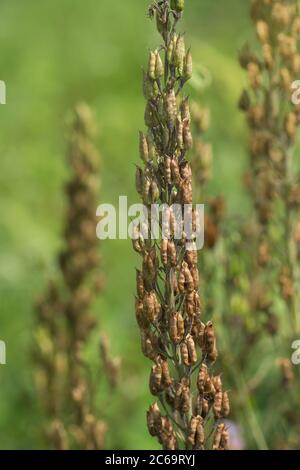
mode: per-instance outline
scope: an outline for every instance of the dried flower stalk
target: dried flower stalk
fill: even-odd
[[[293,153],[297,130],[300,120],[299,107],[293,107],[291,100],[291,85],[300,72],[300,59],[299,48],[300,28],[299,3],[295,0],[254,0],[251,11],[262,53],[258,55],[245,46],[240,56],[241,65],[247,70],[251,89],[243,92],[240,101],[240,108],[246,112],[250,130],[251,172],[250,184],[256,213],[257,229],[257,268],[255,275],[257,284],[270,286],[270,273],[275,273],[277,279],[273,285],[279,284],[281,295],[286,304],[289,314],[292,333],[300,332],[299,267],[295,237],[297,214],[299,207],[299,198],[294,197],[299,190],[299,186]],[[264,298],[259,297],[260,306],[268,318],[273,317],[275,308],[272,298],[276,294],[266,287]],[[280,235],[283,240],[281,258],[277,242],[272,239],[272,229],[276,223],[286,229]],[[278,257],[280,266],[275,264]]]
[[[98,417],[98,410],[95,404],[94,389],[95,384],[91,379],[91,372],[83,357],[84,349],[89,340],[91,333],[97,325],[97,319],[91,313],[91,307],[96,294],[102,289],[102,278],[97,271],[99,263],[99,256],[97,252],[96,221],[97,194],[99,181],[98,174],[99,156],[92,142],[95,131],[91,111],[85,104],[77,106],[73,120],[69,153],[69,164],[72,170],[72,178],[66,185],[66,192],[68,199],[66,223],[64,234],[65,248],[58,257],[63,279],[55,284],[50,283],[48,291],[38,304],[38,320],[36,357],[38,366],[37,374],[37,382],[45,410],[51,421],[48,431],[49,438],[56,449],[78,448],[83,449],[103,449],[106,429],[106,423]],[[100,350],[107,375],[111,384],[115,384],[118,370],[118,361],[109,358],[107,338],[102,337]]]
[[[186,51],[184,36],[175,32],[184,8],[184,0],[162,0],[151,5],[149,12],[151,18],[155,17],[158,31],[162,35],[163,44],[149,55],[149,63],[143,79],[144,93],[146,100],[145,123],[148,129],[147,134],[140,132],[140,154],[144,168],[138,167],[136,174],[136,186],[145,206],[150,209],[152,203],[167,204],[169,213],[169,237],[161,236],[160,244],[143,235],[142,227],[136,228],[136,236],[133,242],[134,249],[143,257],[142,270],[137,270],[136,315],[141,334],[142,350],[145,356],[153,362],[150,378],[150,391],[157,399],[147,413],[148,428],[151,435],[156,436],[164,449],[173,450],[183,447],[187,449],[226,449],[228,445],[228,434],[223,424],[218,425],[215,431],[210,418],[217,420],[229,414],[229,403],[227,391],[223,391],[221,377],[212,375],[210,369],[217,359],[216,339],[212,322],[204,324],[201,320],[201,308],[199,294],[199,277],[196,246],[188,251],[186,236],[183,232],[181,239],[176,238],[176,219],[172,205],[178,204],[183,215],[184,205],[192,205],[192,169],[186,157],[193,144],[190,126],[191,122],[188,98],[179,98],[184,85],[192,76],[192,58],[190,50]]]

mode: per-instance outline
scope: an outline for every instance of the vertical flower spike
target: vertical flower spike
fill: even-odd
[[[293,154],[297,131],[300,120],[300,106],[292,104],[292,83],[300,76],[300,50],[299,46],[300,30],[299,1],[294,0],[252,0],[251,15],[254,22],[261,53],[257,54],[251,51],[247,45],[240,53],[240,64],[247,72],[250,86],[248,90],[244,90],[241,96],[239,105],[241,110],[245,112],[250,130],[250,174],[249,183],[255,209],[257,226],[257,255],[256,264],[260,278],[258,284],[265,285],[264,311],[266,325],[273,334],[276,321],[276,314],[273,300],[276,289],[270,293],[270,280],[269,273],[276,274],[282,297],[286,304],[289,318],[288,322],[294,334],[300,332],[299,273],[299,259],[294,235],[300,207],[299,198],[292,196],[299,192],[299,176]],[[274,238],[274,225],[284,228],[281,236],[282,248],[278,248],[278,242]],[[280,263],[273,261],[281,256]],[[281,265],[280,271],[276,268]]]
[[[92,393],[96,384],[91,382],[89,368],[84,359],[84,349],[89,340],[90,334],[97,324],[96,318],[90,313],[92,304],[97,292],[102,289],[102,279],[97,270],[99,262],[96,233],[96,212],[99,177],[98,173],[99,157],[93,142],[95,128],[90,109],[83,103],[76,108],[71,131],[68,162],[73,175],[65,187],[68,202],[65,228],[64,233],[65,247],[58,257],[62,275],[56,284],[50,284],[47,294],[38,304],[38,324],[36,332],[37,346],[35,351],[37,366],[37,384],[46,413],[50,421],[47,434],[53,446],[57,449],[103,449],[106,424],[98,417],[99,411],[94,408]],[[107,338],[102,336],[99,353],[102,357],[104,371],[111,385],[115,385],[118,369],[118,361],[109,359]]]
[[[185,204],[192,204],[192,171],[187,155],[193,144],[191,129],[191,118],[188,98],[180,96],[185,83],[192,76],[192,57],[190,49],[186,50],[184,35],[176,33],[176,27],[184,9],[184,0],[162,0],[151,5],[149,12],[151,18],[155,17],[158,31],[162,38],[162,45],[154,52],[150,53],[148,69],[143,78],[146,102],[145,121],[147,128],[146,134],[140,133],[140,154],[142,162],[136,175],[137,190],[149,210],[154,200],[167,206],[164,214],[168,220],[167,231],[164,220],[160,219],[161,240],[152,240],[142,235],[140,227],[136,227],[136,238],[133,242],[134,249],[143,257],[142,270],[137,271],[136,315],[141,335],[142,351],[153,363],[150,374],[149,384],[151,393],[155,396],[155,401],[148,410],[147,421],[150,434],[156,437],[164,450],[184,449],[226,449],[228,438],[224,424],[220,428],[213,444],[212,437],[215,431],[214,421],[218,421],[229,414],[229,402],[227,393],[223,390],[220,376],[212,377],[211,368],[217,358],[216,338],[212,322],[203,323],[198,289],[199,277],[196,246],[192,245],[193,238],[181,231],[179,237],[175,236],[178,230],[174,206],[179,207],[182,218]],[[151,189],[155,183],[155,199]],[[147,158],[151,146],[151,158]]]

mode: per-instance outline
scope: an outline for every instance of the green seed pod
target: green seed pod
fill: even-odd
[[[150,80],[148,74],[145,73],[145,71],[143,71],[143,93],[146,100],[151,99],[153,96],[153,85],[154,85],[153,81]]]
[[[156,53],[150,51],[149,55],[148,70],[148,75],[150,79],[155,80],[156,78],[155,72],[156,66]]]
[[[171,6],[172,10],[174,10],[178,12],[182,12],[184,9],[185,4],[184,0],[171,0]]]
[[[164,67],[160,56],[158,52],[156,52],[156,56],[155,71],[155,78],[158,79],[162,77],[164,73]]]
[[[140,130],[139,135],[140,139],[139,140],[139,146],[140,156],[143,161],[146,162],[149,160],[149,152],[148,143],[146,138],[144,134]]]
[[[184,67],[185,55],[185,44],[183,36],[180,35],[177,40],[176,47],[174,53],[174,61],[180,75],[181,76],[182,76]]]
[[[137,192],[141,195],[143,190],[143,172],[141,168],[139,167],[137,167],[136,170],[136,188]]]
[[[192,78],[193,69],[193,65],[192,58],[191,49],[189,49],[187,53],[185,58],[184,67],[183,76],[185,80],[188,80]]]

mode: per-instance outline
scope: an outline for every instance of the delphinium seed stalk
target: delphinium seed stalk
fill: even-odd
[[[240,101],[240,108],[245,111],[250,132],[250,177],[248,181],[255,209],[256,228],[252,235],[256,253],[255,263],[251,265],[250,286],[250,298],[252,312],[264,314],[265,324],[274,337],[275,355],[284,357],[271,361],[279,366],[282,376],[282,384],[288,394],[284,404],[275,393],[272,398],[272,406],[278,410],[277,416],[286,419],[285,424],[282,419],[275,427],[277,432],[273,435],[280,435],[280,429],[285,429],[285,442],[291,432],[291,414],[296,421],[298,402],[296,394],[295,369],[287,356],[292,340],[299,334],[300,323],[299,282],[299,258],[297,254],[297,220],[299,208],[299,176],[294,151],[297,131],[300,121],[299,107],[291,103],[292,84],[300,74],[300,58],[299,49],[300,29],[299,2],[295,0],[253,0],[251,12],[260,45],[260,51],[256,52],[247,47],[242,50],[239,63],[247,70],[251,89],[243,92]],[[270,444],[276,446],[276,436]],[[256,324],[259,325],[259,319],[256,315]]]
[[[291,102],[291,85],[300,73],[300,60],[299,47],[300,29],[299,6],[297,0],[254,0],[252,4],[252,16],[261,48],[261,54],[255,53],[247,47],[243,49],[240,58],[241,65],[247,70],[251,89],[243,92],[240,102],[240,108],[246,112],[250,133],[251,169],[251,188],[256,213],[257,231],[257,271],[265,285],[270,285],[270,277],[276,276],[281,295],[285,302],[289,313],[289,323],[293,332],[298,333],[300,328],[299,279],[299,267],[297,261],[294,233],[296,219],[295,215],[297,203],[293,197],[294,191],[298,186],[295,164],[293,153],[299,119],[299,111]],[[259,296],[259,307],[269,319],[273,317],[275,308],[271,293],[267,295],[269,289],[265,289],[265,294]],[[274,223],[285,229],[277,236],[280,241],[272,239]],[[277,250],[278,243],[281,244],[281,250]]]
[[[192,146],[191,122],[188,98],[180,96],[184,86],[192,74],[192,58],[190,50],[186,50],[184,35],[175,31],[184,9],[184,0],[163,0],[151,4],[149,11],[150,17],[156,19],[157,28],[162,38],[162,44],[154,51],[150,51],[148,68],[144,73],[143,82],[146,101],[145,121],[147,133],[140,132],[140,155],[144,165],[137,168],[136,177],[137,189],[150,215],[152,204],[166,205],[169,232],[167,237],[163,221],[160,217],[160,240],[152,240],[149,226],[143,231],[142,223],[135,231],[134,248],[143,258],[142,269],[137,271],[136,315],[141,335],[142,351],[153,363],[150,375],[150,391],[157,398],[147,412],[148,429],[151,435],[156,437],[164,449],[173,450],[182,448],[191,449],[226,449],[228,445],[228,432],[224,423],[218,421],[229,413],[228,393],[222,389],[221,375],[212,375],[211,369],[217,358],[216,338],[212,321],[203,324],[199,296],[199,274],[197,264],[197,251],[193,237],[183,233],[178,238],[178,218],[175,213],[175,203],[183,216],[184,205],[192,206],[192,173],[187,155]],[[196,214],[193,209],[193,230],[197,224]]]
[[[98,270],[99,266],[96,232],[96,210],[99,179],[98,175],[99,155],[93,143],[95,129],[90,109],[82,103],[76,109],[72,125],[69,149],[69,163],[72,173],[72,177],[65,187],[68,203],[64,235],[65,247],[59,256],[59,260],[62,276],[55,284],[51,283],[47,293],[39,303],[38,308],[37,347],[36,355],[38,367],[37,380],[45,410],[50,420],[48,434],[55,448],[60,449],[72,448],[89,449],[103,449],[106,429],[106,423],[98,417],[99,410],[95,402],[95,384],[89,367],[84,358],[84,350],[90,339],[90,335],[97,325],[97,318],[90,312],[96,294],[102,287],[102,277]],[[99,352],[102,356],[106,373],[114,385],[118,366],[117,361],[109,359],[107,338],[103,337],[99,346]]]

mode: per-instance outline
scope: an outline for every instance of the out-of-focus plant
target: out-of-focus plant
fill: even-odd
[[[300,200],[299,171],[294,152],[297,130],[300,120],[299,108],[291,103],[292,83],[300,72],[299,38],[300,34],[299,2],[295,0],[253,0],[250,13],[254,22],[259,43],[257,50],[245,45],[240,54],[240,64],[248,72],[249,88],[243,92],[238,106],[246,113],[250,134],[249,142],[250,158],[246,181],[255,214],[248,220],[242,220],[224,235],[225,287],[225,305],[230,313],[225,312],[226,333],[229,343],[234,345],[232,360],[236,366],[231,372],[239,371],[235,378],[236,383],[243,384],[244,391],[237,412],[244,415],[244,422],[250,423],[252,432],[251,441],[261,448],[268,447],[292,446],[299,431],[299,400],[296,392],[297,384],[296,371],[291,362],[291,342],[299,336],[300,309],[299,300],[299,206]],[[257,409],[253,407],[252,396],[256,399]],[[281,397],[284,389],[285,401]],[[270,409],[277,409],[273,414]]]
[[[85,358],[85,349],[89,342],[92,331],[97,327],[97,319],[91,312],[91,307],[97,293],[102,290],[103,280],[98,270],[99,266],[96,232],[96,213],[99,178],[99,156],[93,142],[95,130],[92,114],[88,106],[83,104],[77,106],[73,117],[70,139],[68,163],[72,172],[72,176],[65,188],[68,200],[64,235],[65,247],[59,256],[61,278],[49,284],[47,292],[37,304],[38,317],[36,332],[35,358],[36,362],[36,380],[39,394],[47,418],[46,434],[50,443],[57,449],[77,448],[82,449],[103,449],[107,425],[101,417],[100,408],[96,401],[96,389],[98,384],[94,381],[92,372]],[[116,384],[119,365],[118,359],[111,359],[108,352],[108,339],[102,334],[99,347],[99,353],[102,357],[104,375],[112,387]]]
[[[148,68],[144,75],[144,93],[146,100],[145,123],[148,129],[147,135],[140,133],[140,154],[144,168],[137,167],[136,180],[137,190],[148,210],[153,203],[167,204],[169,208],[168,237],[160,219],[161,236],[160,245],[151,239],[151,229],[149,224],[146,238],[144,227],[137,227],[133,247],[143,258],[142,270],[137,271],[136,315],[141,335],[143,354],[153,362],[150,378],[150,390],[157,400],[150,408],[147,414],[148,428],[151,435],[156,436],[164,449],[173,450],[181,448],[192,449],[226,449],[228,445],[228,434],[225,423],[219,419],[229,414],[228,394],[223,389],[220,375],[213,375],[211,368],[217,358],[216,339],[212,322],[203,323],[199,294],[199,277],[196,246],[187,250],[186,242],[193,244],[194,239],[187,239],[178,223],[172,204],[176,203],[180,208],[183,219],[184,205],[192,205],[192,169],[186,157],[192,147],[191,120],[188,98],[178,98],[185,84],[192,76],[192,59],[190,50],[186,51],[184,36],[175,32],[184,8],[184,0],[163,0],[152,4],[149,10],[150,17],[155,17],[158,31],[162,37],[163,43],[157,50],[150,52]],[[197,223],[194,210],[192,210],[194,228]],[[178,228],[182,236],[178,239]]]

